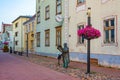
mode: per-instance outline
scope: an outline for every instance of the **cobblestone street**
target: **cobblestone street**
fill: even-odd
[[[51,76],[56,76],[58,74],[58,72],[61,72],[59,74],[61,74],[62,73],[62,75],[64,75],[62,79],[60,79],[61,77],[58,75],[60,77],[59,80],[120,80],[120,75],[119,75],[120,74],[120,70],[119,69],[114,69],[114,68],[107,68],[107,67],[102,67],[102,66],[94,66],[94,65],[91,65],[91,74],[90,75],[87,75],[85,73],[86,72],[86,64],[85,63],[80,63],[80,62],[72,62],[70,63],[69,68],[65,69],[62,67],[62,61],[61,61],[61,65],[59,66],[57,65],[57,59],[54,58],[51,58],[51,57],[43,57],[43,56],[35,55],[35,54],[29,54],[29,57],[26,57],[26,55],[20,56],[16,54],[12,54],[10,55],[10,54],[4,53],[4,54],[0,54],[0,65],[3,65],[4,64],[4,66],[7,66],[6,69],[1,66],[0,66],[0,73],[1,73],[2,71],[5,71],[5,73],[7,73],[7,74],[11,74],[11,75],[14,74],[16,76],[17,74],[14,74],[14,72],[8,70],[13,70],[13,69],[16,69],[15,67],[17,67],[17,70],[15,70],[16,73],[20,73],[19,76],[16,77],[20,78],[19,80],[24,80],[24,79],[21,79],[21,77],[23,74],[24,73],[24,76],[23,77],[28,77],[29,75],[28,74],[31,74],[31,77],[34,77],[38,75],[39,76],[40,75],[42,77],[45,75],[46,77],[45,78],[47,78],[47,76],[49,77],[49,75],[50,75],[50,78]],[[44,72],[45,74],[43,74],[41,75],[41,70],[36,70],[34,68],[36,68],[36,66],[38,67],[38,69],[39,69],[40,66],[40,69],[42,69],[43,70],[41,67],[43,67],[43,68],[45,67],[47,67],[44,69]],[[11,65],[11,66],[8,66],[5,64],[6,61],[8,61],[9,63],[8,64],[10,64],[10,62],[14,62],[15,64],[14,64],[15,66],[13,66]],[[49,74],[49,69],[50,69],[50,71],[53,71],[54,70],[54,71],[57,71],[57,74],[55,73],[56,75],[51,75],[51,74]],[[21,72],[24,71],[22,68],[23,67],[24,69],[29,71],[28,68],[32,68],[32,69],[29,70],[33,70],[31,72]],[[64,77],[66,77],[67,75],[72,76],[72,78],[70,78],[68,77],[70,79],[64,78]],[[2,80],[14,80],[14,79],[2,79]],[[27,64],[32,64],[32,65],[29,66],[26,65],[26,62]],[[47,80],[47,79],[43,79],[42,78],[38,80]],[[33,79],[31,78],[29,80],[36,80],[36,79]],[[74,78],[79,78],[79,79],[72,79],[74,77]],[[18,59],[18,62],[16,62],[16,59]],[[5,76],[3,76],[3,74],[2,74],[2,77],[4,78]],[[49,78],[49,80],[54,80],[54,79],[51,79]],[[20,65],[20,63],[22,63],[23,65]],[[32,68],[33,67],[33,65],[35,65],[34,68]],[[48,75],[46,75],[46,70]],[[12,58],[11,60],[8,57]],[[29,61],[32,62],[32,63],[29,63]],[[3,59],[3,57],[7,57]],[[39,73],[39,75],[37,74],[37,72]],[[35,63],[35,64],[32,64],[32,63]],[[23,62],[21,62],[22,60]],[[7,70],[7,72],[5,70]],[[10,72],[12,72],[12,73],[10,73]],[[10,77],[9,75],[8,77]],[[1,74],[0,74],[1,77]],[[53,77],[56,78],[56,77]],[[36,72],[36,71],[38,71]],[[33,72],[31,73],[31,72]],[[34,73],[32,74],[32,73]],[[33,76],[33,75],[35,75]],[[12,76],[12,77],[14,77]],[[20,61],[20,62],[19,61]],[[23,64],[24,63],[24,64]],[[37,65],[36,65],[37,64]],[[38,65],[39,65],[39,66]],[[43,66],[44,66],[44,67]],[[49,68],[49,69],[48,68]],[[9,71],[9,72],[8,71]],[[35,74],[34,74],[35,73]],[[54,74],[54,73],[53,73]],[[7,78],[7,77],[6,77]],[[16,80],[16,79],[15,79]],[[55,79],[56,80],[56,79]],[[58,80],[58,79],[57,80]]]

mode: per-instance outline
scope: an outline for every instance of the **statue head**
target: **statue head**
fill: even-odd
[[[64,52],[68,52],[69,50],[67,46],[67,43],[64,43],[64,47],[63,50]]]
[[[64,43],[64,47],[67,47],[67,43]]]

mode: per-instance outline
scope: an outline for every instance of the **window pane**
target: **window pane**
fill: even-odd
[[[78,26],[78,31],[80,28],[80,26]]]
[[[114,19],[113,19],[110,21],[112,27],[113,25],[114,27]]]
[[[82,36],[82,43],[84,43],[84,36]]]
[[[46,20],[50,18],[50,9],[49,4],[45,9],[45,18]]]
[[[57,6],[57,13],[60,13],[61,11],[61,5]]]
[[[56,46],[61,45],[61,27],[57,27],[59,28],[56,28]]]
[[[37,14],[37,23],[40,23],[40,11],[38,11]]]
[[[82,37],[78,37],[78,43],[83,44],[84,42],[84,36],[80,36]],[[79,30],[84,28],[84,25],[79,25],[78,27],[78,31]]]
[[[85,0],[81,0],[82,3],[86,1]]]
[[[109,27],[109,21],[107,19],[105,22],[105,26],[108,27]]]
[[[46,18],[49,18],[49,12],[46,13]]]
[[[114,29],[112,29],[111,32],[111,42],[115,42],[115,40]]]
[[[57,0],[57,4],[60,4],[61,2],[61,0]]]
[[[50,30],[46,30],[45,33],[45,46],[50,46]]]
[[[62,5],[61,0],[57,0],[56,5],[56,14],[61,14],[62,10]]]
[[[109,31],[107,29],[105,32],[106,40],[106,42],[110,43],[109,42]]]

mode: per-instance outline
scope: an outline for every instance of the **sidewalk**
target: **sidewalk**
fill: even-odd
[[[45,67],[44,66],[35,64],[23,59],[21,59],[12,55],[11,55],[7,53],[0,53],[0,80],[81,80],[70,76],[69,75],[58,72]]]

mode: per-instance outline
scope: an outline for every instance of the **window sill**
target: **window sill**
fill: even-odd
[[[45,18],[45,20],[49,20],[51,18],[47,17],[49,18]]]
[[[85,3],[81,4],[80,4],[76,6],[76,12],[82,11],[86,9],[86,7]]]
[[[78,43],[77,42],[76,47],[82,46],[86,46],[86,44],[84,43]]]
[[[117,48],[118,44],[117,42],[115,43],[103,43],[102,45],[103,47],[108,46],[116,46]]]
[[[78,3],[77,6],[78,7],[86,4],[85,3],[85,2],[81,3]]]

